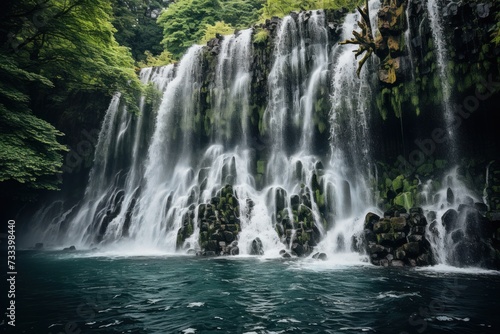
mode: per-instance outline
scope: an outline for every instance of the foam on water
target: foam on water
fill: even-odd
[[[462,268],[460,267],[456,267],[444,264],[438,264],[438,265],[426,267],[421,267],[414,269],[421,272],[425,272],[435,274],[457,274],[478,275],[500,275],[500,272],[495,270],[490,270],[482,268],[466,267]]]

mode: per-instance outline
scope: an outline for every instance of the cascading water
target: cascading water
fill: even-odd
[[[371,85],[370,70],[363,70],[358,80],[356,73],[357,63],[354,54],[355,46],[351,45],[341,46],[336,44],[331,51],[333,61],[332,78],[331,140],[331,154],[330,163],[331,167],[326,173],[326,183],[331,189],[326,193],[330,194],[328,200],[336,204],[336,211],[335,224],[319,247],[330,254],[337,252],[349,252],[353,250],[352,237],[361,233],[363,229],[363,218],[367,209],[374,209],[373,199],[370,195],[369,181],[371,177],[370,164],[370,136],[369,132]],[[359,13],[347,15],[342,28],[341,40],[348,40],[357,27],[357,23],[360,18]],[[369,12],[373,31],[376,31],[376,15],[381,3],[377,1],[370,1],[369,6]]]
[[[251,29],[223,38],[214,67],[213,81],[203,87],[207,69],[203,59],[204,47],[194,45],[177,65],[143,70],[140,75],[144,83],[150,82],[164,95],[155,115],[145,107],[145,97],[140,101],[141,116],[129,115],[117,95],[111,103],[102,126],[94,164],[85,195],[80,204],[46,230],[47,234],[57,235],[59,239],[42,238],[49,244],[74,244],[78,247],[123,243],[130,247],[152,247],[171,252],[179,248],[197,248],[211,242],[204,239],[211,219],[224,222],[238,221],[241,229],[238,236],[240,254],[250,253],[257,237],[266,256],[277,256],[281,249],[297,252],[312,234],[318,238],[330,228],[368,204],[365,176],[358,176],[363,167],[348,173],[351,167],[364,163],[368,149],[368,74],[364,75],[361,88],[353,90],[355,62],[351,50],[342,50],[335,46],[331,49],[328,27],[323,11],[310,11],[285,17],[281,22],[274,38],[274,50],[267,84],[269,96],[259,129],[269,145],[257,148],[250,126],[252,64],[254,60]],[[333,127],[334,117],[325,123],[318,122],[318,113],[327,111],[337,103],[336,95],[348,93],[358,104],[333,108],[331,113],[358,113],[361,127],[351,121],[348,132],[331,131],[332,150],[319,154],[316,147],[322,133]],[[230,185],[238,204],[228,195],[227,199],[235,209],[235,216],[223,209],[230,203],[203,204],[211,203],[225,185]],[[345,37],[355,26],[355,16],[349,15],[344,28]],[[349,250],[351,232],[344,231],[347,244],[337,240],[341,251]],[[338,144],[344,140],[355,142],[358,148],[352,149]],[[200,122],[207,133],[206,139],[199,138]],[[329,99],[332,76],[334,99]],[[187,237],[179,239],[181,229]],[[344,105],[348,98],[338,97]],[[348,71],[341,71],[343,66],[348,66]],[[296,239],[302,240],[299,249]],[[310,247],[314,246],[313,240],[309,240]]]
[[[94,160],[94,165],[90,174],[84,196],[80,203],[65,211],[61,211],[64,206],[62,201],[57,201],[47,208],[39,211],[36,216],[40,218],[36,222],[30,235],[35,235],[48,244],[70,243],[82,247],[115,240],[121,237],[128,237],[128,227],[132,218],[130,214],[141,185],[144,172],[141,162],[145,157],[145,148],[149,145],[150,135],[149,126],[151,115],[151,108],[146,108],[145,97],[141,98],[140,105],[140,115],[136,116],[128,111],[120,102],[120,94],[113,98],[107,111],[100,132]],[[159,89],[163,89],[168,81],[172,79],[173,66],[167,66],[162,68],[152,69],[147,69],[141,72],[140,78],[143,83],[151,82]],[[53,208],[57,208],[58,212],[54,215]],[[47,220],[52,221],[47,227]],[[61,219],[54,219],[49,217],[57,217]]]
[[[285,251],[299,255],[307,253],[307,249],[344,257],[356,247],[353,240],[363,232],[363,218],[368,211],[381,212],[375,206],[372,190],[370,122],[374,61],[369,61],[357,79],[353,45],[341,46],[332,38],[324,11],[309,11],[284,17],[272,36],[273,47],[266,80],[267,100],[256,101],[252,79],[256,66],[252,28],[221,39],[211,63],[205,59],[206,47],[192,46],[177,65],[141,70],[142,83],[150,83],[163,95],[156,111],[144,96],[141,100],[139,117],[126,111],[118,95],[113,98],[106,114],[99,137],[94,164],[84,196],[79,203],[63,211],[64,201],[58,201],[40,211],[38,221],[33,228],[31,244],[40,241],[55,245],[75,245],[80,248],[122,245],[137,252],[149,248],[170,252],[190,249],[225,250],[232,255],[237,241],[240,254],[262,254],[273,257]],[[431,224],[426,232],[440,263],[456,264],[456,253],[468,236],[468,225],[463,220],[447,229],[439,220],[449,209],[459,210],[459,205],[480,202],[480,198],[470,193],[455,172],[446,178],[440,191],[430,182],[423,187],[424,208]],[[347,14],[339,40],[349,39],[359,20],[359,14]],[[372,30],[376,31],[376,17],[381,1],[369,1]],[[433,21],[435,2],[429,1],[429,16],[435,38],[439,37],[439,21]],[[443,65],[446,58],[442,41],[436,39],[437,60]],[[448,187],[455,196],[453,204],[447,195]],[[261,104],[256,114],[255,103]]]
[[[454,111],[450,101],[452,93],[451,80],[451,74],[448,69],[448,55],[446,37],[444,30],[444,26],[442,22],[442,16],[441,9],[443,5],[441,0],[429,0],[427,3],[427,12],[428,18],[431,28],[434,45],[436,52],[436,63],[440,79],[442,99],[442,106],[444,113],[444,119],[449,139],[450,147],[449,157],[452,161],[457,162],[457,149],[456,145],[457,141],[456,134],[453,128],[454,116]]]
[[[427,214],[429,224],[426,233],[432,247],[437,263],[446,265],[459,266],[482,266],[482,259],[487,257],[484,253],[490,251],[486,244],[480,240],[488,236],[484,232],[485,224],[482,220],[482,216],[488,209],[482,202],[481,195],[473,192],[460,174],[459,168],[455,167],[446,175],[440,183],[430,180],[424,185],[422,193],[422,206]]]

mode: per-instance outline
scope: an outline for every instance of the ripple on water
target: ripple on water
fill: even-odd
[[[378,293],[380,294],[375,298],[379,299],[390,298],[397,298],[395,299],[410,297],[414,296],[419,297],[421,297],[419,293],[418,292],[410,293],[401,293],[394,291],[389,291],[387,292]]]
[[[40,333],[64,331],[66,323],[74,320],[78,306],[90,300],[96,305],[93,319],[77,319],[83,333],[92,332],[97,334],[118,333],[249,333],[266,334],[282,332],[286,334],[387,332],[387,324],[392,323],[391,332],[396,333],[418,329],[409,327],[408,319],[413,312],[419,312],[420,307],[429,307],[429,302],[441,296],[440,292],[464,286],[459,295],[446,299],[446,310],[440,313],[426,315],[429,326],[428,332],[488,333],[497,334],[500,323],[495,302],[500,294],[500,275],[485,275],[481,272],[443,274],[430,271],[381,269],[361,265],[337,267],[332,270],[309,270],[297,261],[286,262],[269,260],[259,261],[253,258],[224,260],[191,259],[169,257],[116,259],[110,262],[83,258],[68,261],[45,259],[40,256],[33,258],[21,253],[22,264],[30,268],[30,275],[19,276],[19,284],[25,287],[16,298],[20,305],[34,305],[22,313],[30,320],[29,325],[20,323],[20,333]],[[225,264],[214,269],[215,262]],[[41,318],[40,309],[45,311]]]
[[[205,303],[203,302],[191,302],[193,303],[189,303],[187,306],[188,308],[201,307],[205,305]]]

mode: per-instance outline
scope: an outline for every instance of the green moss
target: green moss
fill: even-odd
[[[431,175],[433,172],[434,168],[432,163],[425,163],[427,164],[422,164],[417,170],[416,172],[420,175],[427,176]]]
[[[403,184],[404,176],[402,175],[398,175],[392,182],[392,188],[396,193],[403,189]]]
[[[321,134],[325,131],[327,127],[325,123],[321,121],[319,121],[318,124],[318,129]]]
[[[321,193],[319,189],[318,188],[315,192],[315,196],[316,204],[319,206],[317,207],[323,208],[325,204],[324,195],[322,194]]]
[[[259,28],[253,37],[253,43],[258,44],[266,44],[269,38],[269,32],[267,29],[263,29]]]
[[[410,192],[406,192],[399,194],[394,200],[394,204],[399,205],[405,207],[405,209],[409,210],[410,208],[414,207],[414,197],[412,193]]]
[[[257,163],[257,173],[260,174],[265,174],[266,166],[266,162],[263,160],[258,160]]]

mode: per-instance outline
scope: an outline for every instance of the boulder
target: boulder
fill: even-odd
[[[415,257],[419,255],[420,253],[420,247],[419,243],[415,242],[410,242],[404,245],[403,244],[403,249],[407,255],[411,257]]]
[[[234,256],[235,255],[239,255],[239,247],[237,246],[233,247],[231,247],[229,253],[229,254]]]
[[[418,266],[427,266],[432,264],[430,255],[427,253],[423,253],[417,257],[416,262]]]
[[[404,260],[406,257],[406,253],[403,249],[399,248],[401,249],[396,250],[395,254],[395,258],[399,260]]]
[[[252,255],[263,255],[264,253],[262,241],[258,237],[254,239],[251,244],[249,254]]]
[[[482,203],[474,203],[474,207],[480,214],[485,215],[488,211],[488,206],[486,204]]]
[[[379,245],[386,246],[393,246],[394,244],[394,233],[379,233],[381,234],[377,234],[377,242]]]
[[[408,241],[411,242],[421,242],[423,240],[424,236],[422,235],[417,234],[413,234],[409,236],[408,237]]]
[[[408,230],[408,225],[405,218],[403,217],[392,217],[390,220],[392,229],[396,232],[407,232]]]
[[[231,232],[226,230],[226,231],[223,232],[225,241],[228,243],[230,243],[234,241],[234,234]]]
[[[453,209],[448,209],[443,215],[441,219],[442,223],[445,228],[447,233],[451,232],[452,230],[456,229],[458,220],[458,213],[457,211]]]
[[[464,232],[460,229],[455,231],[451,233],[451,238],[453,242],[453,243],[457,243],[463,240],[465,236]]]
[[[455,197],[453,192],[451,188],[448,188],[447,191],[447,201],[448,205],[454,205],[455,201]]]
[[[364,229],[373,230],[373,225],[380,220],[380,217],[377,215],[373,213],[369,212],[365,217]]]
[[[297,256],[300,257],[304,256],[305,252],[304,247],[299,243],[293,243],[291,248],[292,252],[293,253]]]
[[[377,253],[378,254],[387,254],[386,248],[381,245],[371,242],[370,242],[368,246],[368,253],[371,254]]]
[[[376,242],[377,238],[376,239],[376,234],[372,231],[368,229],[365,229],[363,232],[363,237],[365,244],[368,244],[370,242]]]
[[[378,234],[379,233],[385,233],[390,231],[391,229],[391,224],[389,220],[385,220],[377,222],[373,226],[373,231]]]
[[[416,234],[425,235],[425,227],[421,226],[415,226],[410,229],[411,233],[412,234]]]

